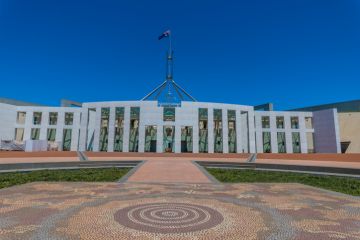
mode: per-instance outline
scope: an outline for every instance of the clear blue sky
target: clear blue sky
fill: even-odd
[[[62,97],[82,102],[89,101],[139,100],[164,80],[166,41],[158,41],[157,36],[169,27],[173,32],[175,55],[175,80],[198,100],[254,105],[272,101],[278,110],[346,100],[360,99],[360,0],[285,0],[209,1],[183,0],[179,1],[133,0],[85,0],[0,0],[0,96],[51,105],[58,105]]]

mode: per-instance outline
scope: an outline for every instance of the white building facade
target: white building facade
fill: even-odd
[[[144,101],[95,102],[85,103],[78,107],[62,107],[28,106],[6,102],[0,103],[0,140],[20,143],[29,140],[45,140],[50,143],[55,143],[59,146],[58,150],[69,151],[139,152],[212,153],[340,153],[339,129],[336,110],[332,109],[315,112],[269,111],[255,111],[253,106],[201,102],[183,101],[178,106],[162,106],[156,101]]]

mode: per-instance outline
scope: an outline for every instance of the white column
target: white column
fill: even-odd
[[[193,125],[193,153],[199,153],[199,127],[198,112],[197,113],[196,121]]]
[[[222,113],[223,133],[223,153],[227,153],[229,152],[228,139],[228,120],[227,109],[222,109]]]
[[[163,147],[163,125],[157,125],[157,142],[156,151],[157,153],[161,153],[164,152]]]
[[[101,123],[101,107],[97,107],[96,109],[95,126],[94,141],[93,150],[94,152],[98,152],[99,150],[100,131]]]
[[[214,126],[213,115],[214,111],[213,108],[208,108],[208,152],[210,153],[214,153]]]
[[[308,153],[307,149],[308,149],[307,141],[306,130],[305,117],[301,114],[299,117],[299,123],[300,137],[300,141],[301,153]]]
[[[290,116],[284,116],[285,131],[286,143],[286,152],[289,153],[293,153],[292,138],[291,129],[291,125]]]
[[[124,110],[124,125],[123,142],[123,152],[129,152],[129,143],[130,125],[130,108],[128,105]]]
[[[108,144],[108,152],[113,152],[114,150],[114,145],[115,127],[115,107],[110,107],[109,124]]]
[[[87,130],[88,116],[88,110],[87,108],[83,108],[81,114],[80,130],[80,138],[79,147],[79,151],[85,151],[86,149]]]
[[[64,124],[64,120],[65,114],[62,110],[61,112],[58,112],[57,126],[56,129],[56,138],[55,136],[56,142],[60,143],[59,148],[62,149],[63,143],[63,136]]]
[[[40,129],[40,134],[39,139],[42,140],[47,140],[47,128],[49,116],[49,112],[42,112],[41,122]]]
[[[263,142],[262,131],[261,116],[259,115],[255,115],[255,121],[256,133],[255,131],[256,137],[256,147],[257,153],[263,153]]]
[[[253,110],[249,110],[248,113],[248,122],[249,140],[249,149],[250,153],[255,153],[256,149],[255,144],[256,144],[255,139],[255,129],[254,122],[255,114]]]
[[[139,127],[139,140],[138,144],[139,144],[138,148],[138,152],[144,152],[145,142],[145,126],[143,122],[145,121],[141,121],[141,118],[143,114],[141,112],[143,108],[140,108],[140,112]]]
[[[173,152],[177,153],[181,153],[181,126],[177,124],[175,126],[175,151]]]
[[[273,115],[271,115],[270,118],[270,122],[271,138],[271,149],[272,153],[278,153],[277,135],[276,121],[276,117]]]
[[[236,110],[236,136],[237,150],[236,148],[237,153],[242,153],[242,131],[244,131],[241,126],[242,126],[241,121],[242,121],[241,116],[241,112],[240,110]]]
[[[33,111],[27,111],[26,114],[25,124],[24,129],[25,127],[24,132],[24,136],[23,140],[27,140],[31,139],[31,129],[33,125],[33,121],[32,123],[33,117]]]

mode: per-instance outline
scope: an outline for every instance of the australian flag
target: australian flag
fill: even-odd
[[[171,30],[168,30],[164,32],[158,37],[159,40],[166,37],[169,37],[171,32],[169,31]]]

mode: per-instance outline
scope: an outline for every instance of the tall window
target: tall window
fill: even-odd
[[[54,128],[51,128],[47,129],[47,140],[50,141],[55,141],[56,137],[56,129]]]
[[[130,110],[130,123],[129,150],[131,152],[138,152],[139,128],[140,111],[140,107],[131,107]]]
[[[24,128],[16,128],[15,131],[15,141],[23,142],[21,141],[23,141],[24,133]]]
[[[300,133],[298,132],[293,132],[292,135],[293,152],[294,153],[301,153],[300,137]]]
[[[163,120],[166,121],[175,121],[175,108],[171,107],[164,107],[163,110]]]
[[[268,116],[262,116],[262,128],[270,128],[270,117]]]
[[[308,132],[306,133],[307,139],[308,153],[315,153],[314,137],[314,133],[310,132]]]
[[[278,132],[277,135],[278,149],[278,153],[286,153],[286,143],[285,132]]]
[[[305,117],[305,125],[307,129],[313,129],[313,118],[311,117]]]
[[[174,126],[164,126],[163,129],[163,144],[164,152],[174,152],[175,148],[175,128]]]
[[[228,139],[229,153],[236,153],[237,149],[236,148],[237,143],[236,140],[236,111],[234,110],[228,110]]]
[[[70,151],[71,149],[72,133],[72,129],[64,129],[63,132],[63,151]]]
[[[263,132],[263,152],[266,153],[271,153],[271,133],[269,132]]]
[[[145,129],[145,146],[144,148],[145,152],[156,152],[157,140],[157,126],[153,125],[154,126],[146,126]]]
[[[279,116],[277,117],[276,118],[276,125],[278,129],[284,129],[284,117],[283,116]]]
[[[214,152],[217,153],[222,153],[223,151],[223,141],[222,116],[222,110],[220,109],[214,109]]]
[[[32,128],[31,131],[31,140],[39,140],[40,132],[40,128]]]
[[[101,111],[101,117],[100,130],[99,149],[101,151],[107,151],[108,143],[108,136],[109,122],[110,108],[102,108]]]
[[[291,128],[294,129],[298,129],[299,127],[299,118],[297,117],[291,117]]]
[[[208,109],[202,108],[200,108],[199,111],[199,152],[202,153],[207,153],[208,151]]]
[[[26,116],[26,112],[17,112],[17,124],[25,124]]]
[[[181,128],[181,152],[192,152],[193,150],[193,130],[192,126],[186,126]]]
[[[57,124],[58,114],[57,112],[50,112],[49,115],[49,125],[55,125]]]
[[[36,125],[40,125],[41,123],[42,113],[40,112],[34,112],[33,115],[33,124]]]
[[[123,142],[124,124],[124,107],[116,107],[115,110],[115,127],[114,146],[114,151],[118,152],[122,152],[123,150]]]
[[[66,112],[65,115],[65,125],[73,125],[74,113],[72,112]]]

